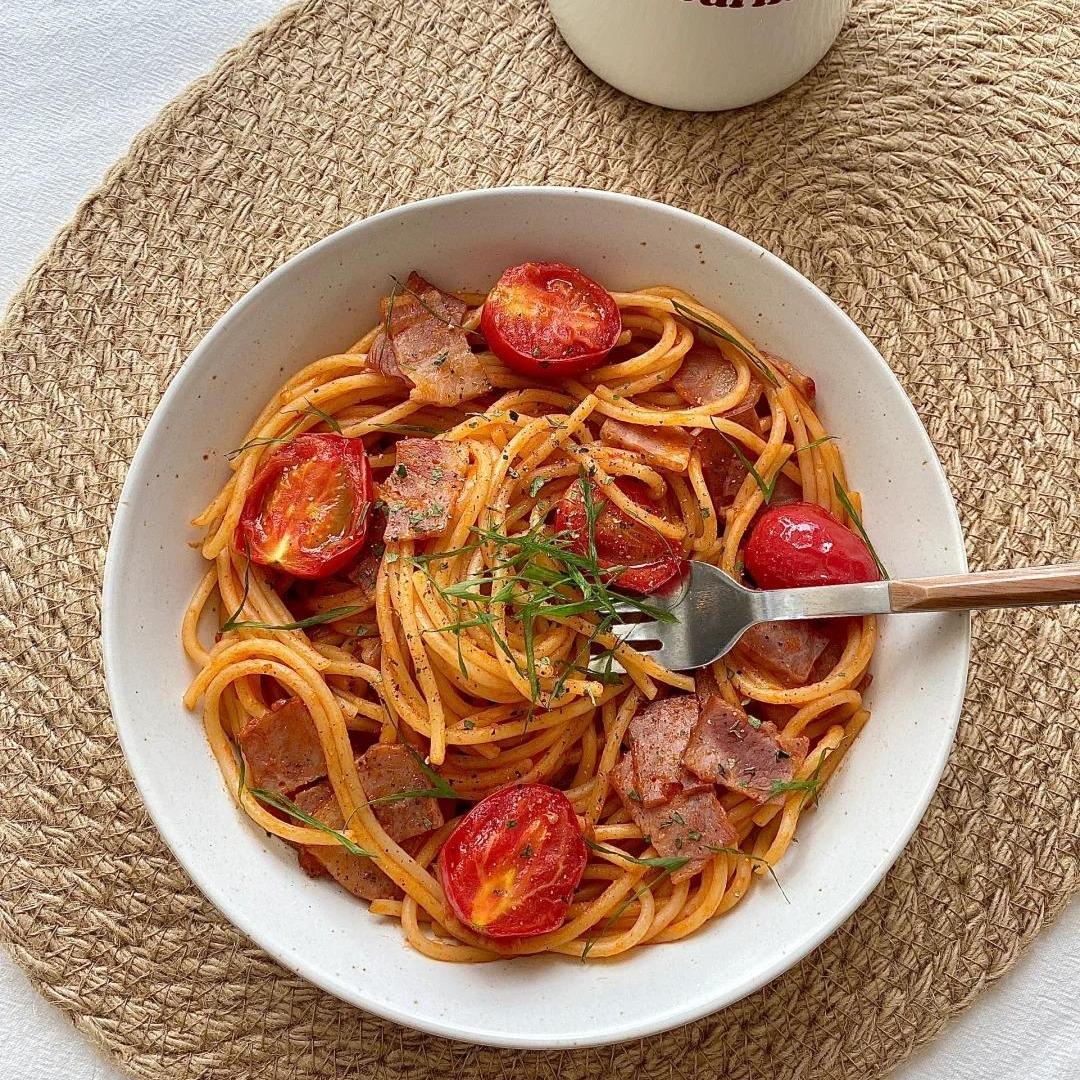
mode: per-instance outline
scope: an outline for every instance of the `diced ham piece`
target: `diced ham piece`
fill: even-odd
[[[694,695],[688,694],[652,702],[640,709],[629,723],[628,736],[633,758],[635,788],[645,806],[652,807],[666,803],[681,791],[708,788],[683,768],[683,752],[697,719],[698,701]]]
[[[360,557],[355,565],[343,574],[319,580],[298,582],[292,597],[297,615],[313,615],[333,609],[347,606],[357,608],[355,613],[342,617],[341,622],[354,624],[363,620],[362,610],[375,604],[377,574],[381,561],[381,553],[369,548]],[[317,635],[320,628],[316,627],[313,632]]]
[[[346,603],[366,606],[375,602],[377,578],[382,558],[382,544],[378,548],[368,547],[356,563],[346,574],[349,581],[356,589],[355,599],[350,598]]]
[[[675,472],[685,472],[689,463],[692,438],[680,428],[660,428],[626,423],[609,417],[600,428],[600,440],[607,445],[639,453],[652,465]]]
[[[677,794],[665,805],[650,808],[634,798],[634,766],[631,753],[622,756],[610,775],[612,785],[643,835],[654,847],[661,857],[683,857],[690,860],[672,874],[672,881],[676,883],[699,873],[716,853],[713,849],[738,845],[738,834],[728,818],[712,787],[705,791]]]
[[[371,859],[352,854],[339,844],[302,847],[297,858],[305,872],[316,878],[328,873],[351,893],[365,900],[400,898],[401,892]],[[367,798],[373,801],[385,796],[429,788],[429,782],[413,756],[401,745],[374,744],[355,760]],[[445,820],[437,800],[426,795],[373,804],[372,810],[385,831],[395,842],[404,844],[443,825]],[[328,782],[322,781],[296,794],[295,801],[299,807],[333,829],[343,829],[344,820]]]
[[[293,697],[278,702],[263,714],[250,719],[237,738],[246,763],[248,786],[288,796],[327,775],[325,758],[315,725],[307,709],[298,698]]]
[[[330,845],[308,846],[299,848],[298,860],[302,869],[311,877],[331,876],[351,893],[364,900],[399,898],[403,894],[378,867],[373,859],[352,854],[338,843]],[[329,785],[324,782],[297,794],[295,802],[305,811],[332,829],[341,830],[344,826],[344,819]]]
[[[767,359],[792,383],[795,388],[809,403],[813,403],[816,395],[816,386],[815,381],[789,362],[766,352]]]
[[[325,864],[315,855],[315,847],[301,847],[297,849],[298,864],[307,876],[314,879],[318,879],[330,876]]]
[[[798,502],[803,501],[801,485],[792,480],[784,473],[780,473],[776,478],[770,500],[759,507],[747,528],[746,535],[750,535],[761,517],[772,508]]]
[[[738,377],[736,368],[719,350],[696,343],[686,355],[681,366],[671,380],[673,389],[687,404],[693,406],[708,405],[729,395],[737,387]],[[763,390],[757,379],[752,378],[749,388],[743,399],[723,414],[725,418],[760,433],[760,424],[754,408]]]
[[[324,779],[295,793],[292,799],[296,806],[306,813],[316,816],[316,810],[324,803],[334,795],[328,779]]]
[[[802,501],[802,490],[801,485],[792,480],[783,472],[777,476],[768,507],[763,506],[762,510],[772,507],[785,505],[795,502]]]
[[[401,744],[377,744],[370,747],[357,761],[359,776],[367,798],[372,801],[391,795],[430,788],[430,781],[426,778],[415,757]],[[400,799],[375,804],[372,808],[382,827],[395,842],[399,843],[442,826],[445,820],[436,798],[423,796]]]
[[[450,406],[475,397],[492,388],[479,357],[470,350],[466,333],[460,326],[468,308],[465,302],[437,288],[413,270],[403,287],[383,301],[383,329],[376,337],[369,352],[369,363],[384,374],[409,381],[414,387],[411,397],[415,400]]]
[[[732,504],[748,472],[732,448],[717,430],[703,428],[695,438],[695,447],[700,456],[703,476],[716,510],[723,510]]]
[[[671,380],[673,389],[683,401],[692,406],[705,405],[720,400],[733,392],[739,379],[735,366],[723,356],[719,350],[696,343],[685,356],[681,365]]]
[[[316,816],[316,812],[332,794],[328,781],[322,780],[310,787],[297,792],[293,798],[294,803],[306,813]],[[321,861],[315,856],[316,847],[299,846],[297,850],[298,862],[301,868],[309,877],[317,879],[329,876],[329,872]]]
[[[781,730],[798,710],[796,706],[761,702],[754,702],[755,713],[760,715],[762,719],[770,721]]]
[[[361,662],[375,668],[381,668],[381,639],[374,635],[358,638],[355,648],[355,652]]]
[[[806,685],[816,662],[830,643],[828,637],[811,619],[757,624],[743,634],[737,645],[738,651],[756,666],[763,669],[788,686]]]
[[[782,740],[773,724],[750,717],[740,708],[731,705],[717,694],[707,694],[702,697],[699,717],[689,739],[683,759],[687,768],[703,780],[721,784],[758,802],[764,802],[773,797],[775,785],[790,781],[808,751],[807,739]]]
[[[385,540],[424,539],[440,535],[448,526],[457,500],[464,486],[469,460],[468,450],[459,443],[427,438],[406,438],[396,443],[396,463],[381,492],[387,511]]]
[[[826,678],[838,664],[846,646],[848,629],[852,620],[845,618],[818,621],[815,625],[828,638],[828,644],[814,664],[808,678],[809,683],[819,682]]]

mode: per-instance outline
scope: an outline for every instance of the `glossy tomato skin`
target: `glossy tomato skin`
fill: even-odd
[[[599,365],[614,347],[622,331],[621,315],[612,295],[578,269],[559,262],[527,262],[505,270],[484,303],[480,330],[493,353],[511,369],[527,376],[546,379],[573,377]]]
[[[306,579],[321,579],[347,567],[365,544],[373,497],[371,470],[361,440],[328,433],[306,433],[274,451],[255,475],[233,539],[238,550],[248,552],[252,561]]]
[[[593,497],[596,502],[604,501],[593,528],[598,561],[602,567],[624,566],[629,567],[615,576],[612,584],[621,589],[648,594],[655,592],[683,571],[686,562],[680,554],[674,552],[667,540],[625,513],[610,500],[605,500],[600,488],[593,488]],[[581,482],[577,480],[567,491],[556,510],[555,523],[556,532],[572,534],[571,549],[584,556],[588,549],[588,516]],[[621,477],[614,482],[625,495],[644,509],[655,513],[659,510],[649,496],[647,486],[633,478]]]
[[[507,787],[491,794],[469,810],[444,843],[439,855],[439,876],[446,898],[458,919],[477,932],[495,939],[531,937],[561,928],[587,863],[587,851],[572,804],[562,792],[541,783]]]
[[[821,507],[805,502],[796,502],[770,508],[757,521],[744,552],[745,565],[757,586],[767,589],[860,583],[879,580],[880,574],[874,558],[864,540]]]

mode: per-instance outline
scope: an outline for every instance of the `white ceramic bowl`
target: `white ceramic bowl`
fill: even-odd
[[[815,287],[768,251],[707,220],[664,205],[616,194],[578,189],[520,188],[467,192],[404,206],[351,225],[296,256],[252,290],[210,331],[176,376],[150,421],[127,478],[111,535],[105,576],[103,626],[106,677],[115,720],[131,772],[161,834],[195,882],[230,920],[284,964],[344,1000],[403,1024],[462,1040],[514,1047],[570,1047],[614,1042],[661,1031],[710,1013],[757,989],[802,958],[855,910],[895,860],[921,817],[946,762],[964,691],[969,641],[966,615],[906,616],[884,620],[867,727],[778,870],[790,903],[765,879],[734,912],[679,943],[642,948],[619,960],[586,962],[553,956],[476,966],[435,963],[408,948],[396,922],[377,918],[335,884],[306,879],[287,845],[267,837],[236,809],[206,744],[199,719],[182,708],[181,695],[193,672],[178,643],[181,615],[204,568],[187,525],[227,476],[223,454],[238,445],[252,417],[285,377],[312,359],[344,347],[373,322],[390,277],[416,268],[446,287],[486,288],[505,266],[530,258],[558,258],[580,266],[614,290],[667,282],[681,286],[727,314],[760,344],[806,368],[818,382],[823,419],[840,438],[854,486],[864,493],[866,525],[893,574],[924,575],[965,571],[961,532],[947,483],[926,434],[896,378],[857,327]]]

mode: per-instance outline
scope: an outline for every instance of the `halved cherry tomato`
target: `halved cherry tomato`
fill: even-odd
[[[558,262],[527,262],[505,270],[485,301],[480,328],[491,350],[509,367],[528,376],[554,379],[576,375],[599,365],[615,345],[622,331],[621,316],[612,295],[578,269]]]
[[[369,464],[361,441],[334,434],[302,434],[273,452],[253,479],[236,532],[236,548],[248,551],[253,562],[279,569],[300,578],[316,579],[328,576],[347,566],[365,543],[373,496],[373,483]]]
[[[468,812],[445,841],[439,855],[439,876],[448,901],[456,916],[469,927],[491,938],[529,937],[558,929],[563,923],[587,863],[587,852],[572,804],[563,793],[545,784],[528,784],[505,788],[486,797]]]
[[[609,499],[605,499],[601,489],[592,488],[594,503],[600,504],[593,531],[597,559],[601,567],[629,567],[613,577],[613,584],[619,588],[642,593],[654,592],[682,571],[685,560],[673,550],[669,542],[642,522],[628,515]],[[582,556],[588,552],[588,514],[581,482],[577,481],[567,490],[556,510],[555,531],[572,534],[571,549]],[[649,498],[647,486],[634,478],[621,477],[615,480],[616,486],[634,502],[650,512],[658,512],[657,505]]]
[[[875,559],[863,539],[821,507],[805,502],[795,502],[769,509],[759,518],[744,551],[745,566],[757,585],[764,589],[804,587],[876,581],[880,575]]]

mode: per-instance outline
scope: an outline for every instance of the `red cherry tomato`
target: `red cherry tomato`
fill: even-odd
[[[510,368],[528,376],[553,379],[577,375],[599,365],[617,342],[622,329],[621,317],[612,295],[578,269],[556,262],[527,262],[506,270],[489,294],[483,308],[481,330],[491,350]]]
[[[587,852],[572,805],[563,793],[544,784],[530,784],[505,788],[486,797],[466,814],[444,843],[439,855],[439,875],[447,899],[456,916],[473,930],[493,938],[529,937],[555,930],[563,924],[587,862]]]
[[[878,580],[880,576],[876,562],[864,540],[819,506],[802,501],[770,508],[759,518],[744,551],[745,566],[759,587],[767,589],[858,583]]]
[[[236,532],[235,543],[239,550],[247,550],[254,562],[279,569],[300,578],[315,579],[327,577],[348,565],[365,543],[373,496],[373,484],[369,464],[361,441],[334,434],[302,434],[273,452],[253,479]]]
[[[619,588],[642,593],[653,593],[683,570],[684,558],[673,551],[669,542],[646,525],[626,513],[609,499],[605,499],[601,490],[594,487],[592,491],[594,502],[603,504],[596,518],[593,532],[598,562],[601,567],[629,567],[614,577],[613,584]],[[588,552],[588,517],[584,494],[580,481],[576,481],[567,491],[556,510],[555,531],[572,534],[571,549],[582,556]],[[649,497],[647,487],[637,479],[623,477],[614,481],[621,491],[644,509],[656,513],[659,509]]]

